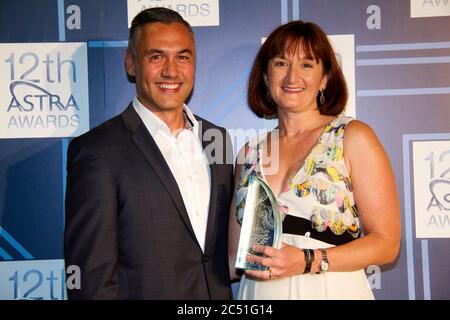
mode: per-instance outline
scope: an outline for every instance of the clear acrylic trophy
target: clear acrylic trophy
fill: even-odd
[[[254,252],[252,248],[255,244],[280,248],[281,243],[282,225],[282,218],[278,208],[278,201],[268,185],[260,178],[252,175],[249,179],[249,183],[246,197],[242,224],[235,267],[239,269],[254,270],[267,270],[267,267],[246,261],[247,254],[262,256],[262,254]]]

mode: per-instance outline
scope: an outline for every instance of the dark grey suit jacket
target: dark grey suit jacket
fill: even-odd
[[[157,145],[131,104],[122,114],[112,119],[71,141],[68,151],[64,254],[66,265],[78,265],[81,269],[81,289],[67,290],[70,299],[231,299],[227,249],[229,207],[232,190],[232,156],[230,152],[222,153],[228,157],[226,164],[210,163],[211,181],[211,195],[204,254],[198,244],[177,184]],[[203,119],[197,118],[202,124],[202,132],[215,127],[222,132],[223,143],[219,144],[224,151],[226,143],[230,151],[229,139],[224,129],[216,127]],[[207,147],[209,142],[203,140],[203,148]]]

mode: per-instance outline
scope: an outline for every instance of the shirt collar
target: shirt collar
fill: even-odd
[[[156,135],[161,129],[165,134],[172,135],[170,130],[166,123],[163,121],[151,111],[144,106],[137,98],[137,96],[135,96],[132,103],[134,108],[149,131],[152,135]],[[193,114],[186,104],[183,104],[183,112],[185,119],[185,130],[193,130],[193,131],[197,137],[199,133],[199,126],[198,122]]]

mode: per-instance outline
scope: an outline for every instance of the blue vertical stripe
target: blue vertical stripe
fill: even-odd
[[[59,0],[57,1],[58,15],[58,23],[59,41],[61,42],[66,40],[65,37],[65,17],[64,4],[64,0]]]
[[[428,244],[428,240],[421,240],[422,252],[422,264],[423,280],[424,300],[431,300],[430,276],[429,263]]]
[[[288,5],[287,0],[281,0],[281,23],[283,24],[287,22],[288,22]]]
[[[415,300],[415,286],[414,263],[413,242],[412,219],[411,199],[411,195],[410,162],[410,147],[409,149],[410,137],[407,135],[403,135],[403,164],[404,186],[405,215],[405,231],[406,243],[407,265],[408,294],[410,300]]]
[[[62,196],[62,212],[63,216],[62,220],[63,224],[62,226],[64,231],[65,223],[65,204],[66,184],[66,180],[67,174],[66,167],[67,159],[68,139],[64,137],[61,141],[61,145],[62,173],[62,191],[63,189]]]
[[[300,11],[299,10],[299,0],[293,0],[293,7],[292,5],[293,11],[292,15],[293,19],[291,20],[298,20],[299,18]]]
[[[23,247],[4,229],[0,226],[0,235],[24,257],[22,258],[29,259],[34,259],[34,257]]]

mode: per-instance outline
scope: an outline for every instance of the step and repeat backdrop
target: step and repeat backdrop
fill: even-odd
[[[403,235],[399,261],[389,266],[371,266],[365,271],[377,299],[450,299],[450,273],[450,124],[450,1],[442,0],[124,0],[0,0],[0,299],[66,299],[63,252],[64,207],[66,153],[69,140],[123,111],[134,96],[134,85],[128,82],[123,62],[130,20],[142,9],[156,6],[171,7],[187,19],[194,28],[198,48],[196,83],[189,105],[197,114],[229,129],[236,151],[250,137],[274,127],[274,122],[255,118],[246,105],[246,82],[253,59],[264,38],[278,25],[296,19],[317,22],[330,37],[347,79],[351,93],[346,113],[371,125],[386,148],[394,168],[402,207]]]

